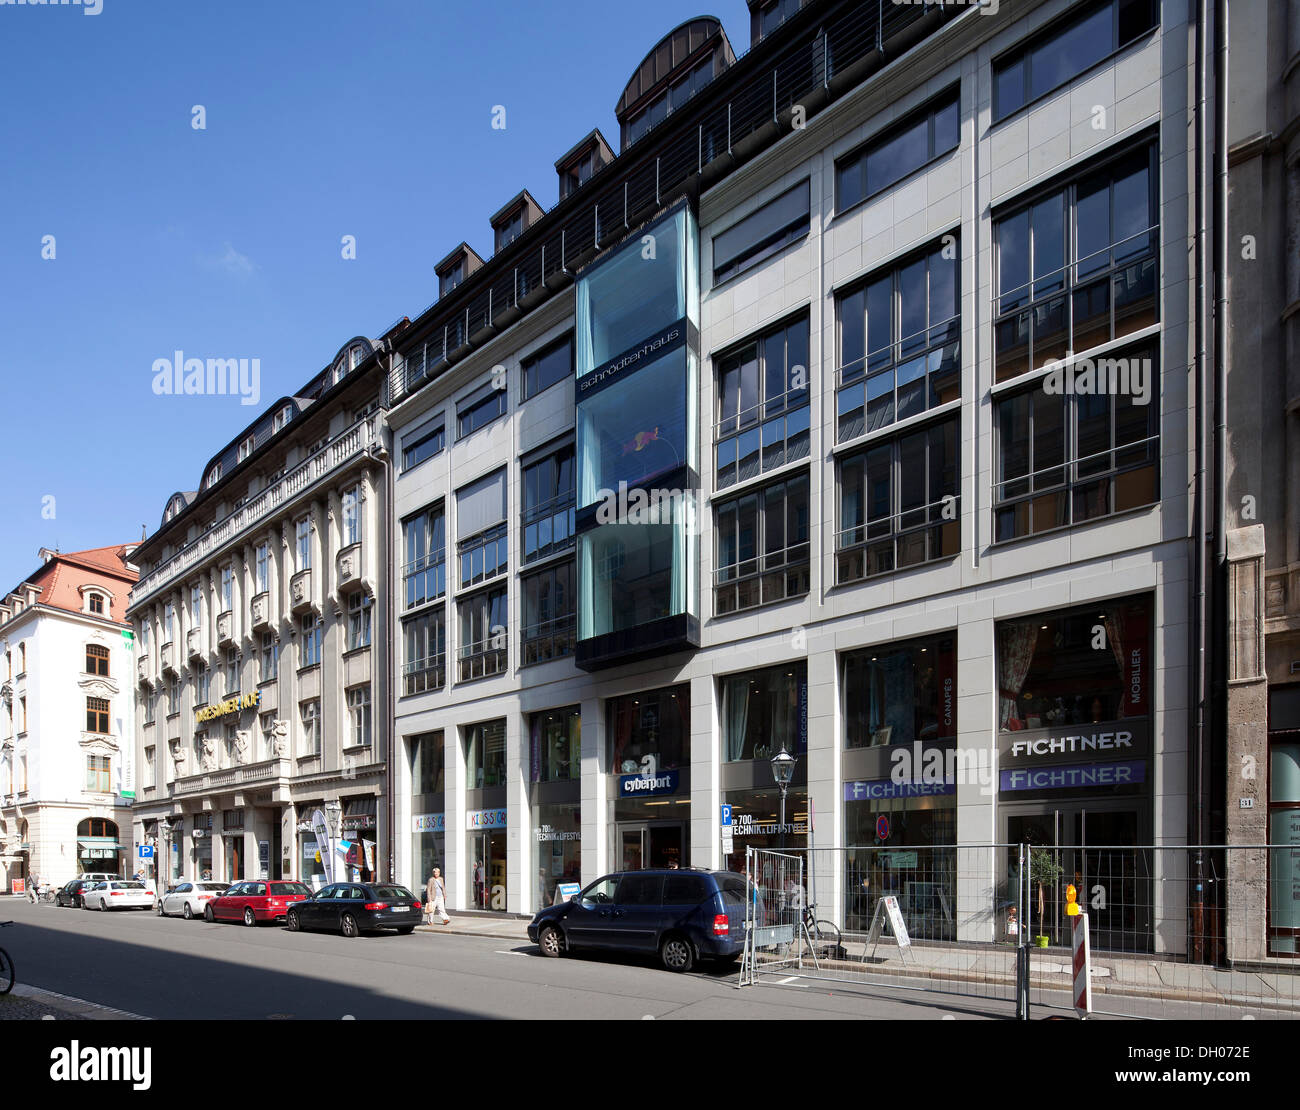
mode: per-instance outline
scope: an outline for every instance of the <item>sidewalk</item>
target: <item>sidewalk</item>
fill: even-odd
[[[445,926],[437,924],[417,926],[417,932],[452,934],[498,939],[514,944],[531,945],[527,935],[527,926],[531,918],[507,917],[494,913],[490,914],[466,913],[451,914],[451,923]]]

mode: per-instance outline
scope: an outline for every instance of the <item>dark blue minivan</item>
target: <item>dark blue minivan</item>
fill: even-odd
[[[545,956],[556,957],[567,951],[581,949],[657,954],[665,969],[685,973],[700,959],[734,962],[742,953],[745,937],[746,879],[737,873],[671,869],[622,872],[600,878],[567,902],[540,910],[528,926],[528,935]]]

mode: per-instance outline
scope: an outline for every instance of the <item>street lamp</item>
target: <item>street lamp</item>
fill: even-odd
[[[785,750],[784,743],[779,752],[771,758],[770,762],[774,779],[780,790],[780,850],[785,851],[786,799],[787,791],[792,779],[797,759]]]
[[[334,871],[335,858],[334,841],[340,834],[341,825],[342,805],[337,799],[331,799],[324,804],[329,835],[327,845],[329,859],[326,865],[327,881],[333,882],[337,881]]]

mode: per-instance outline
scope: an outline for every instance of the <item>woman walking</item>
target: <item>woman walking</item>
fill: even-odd
[[[441,918],[441,924],[446,925],[450,923],[450,919],[446,912],[445,905],[445,884],[439,869],[435,867],[426,885],[426,902],[428,923],[432,924],[435,914]]]

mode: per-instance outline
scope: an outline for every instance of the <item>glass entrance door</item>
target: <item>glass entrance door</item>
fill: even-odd
[[[686,866],[685,851],[684,826],[678,822],[619,825],[617,851],[619,870],[657,869]]]
[[[507,907],[506,862],[506,835],[504,830],[475,832],[469,835],[471,902],[473,908],[504,911]]]
[[[1024,808],[1003,815],[1006,843],[1030,845],[1029,921],[1032,936],[1047,935],[1051,945],[1069,945],[1071,923],[1066,912],[1067,886],[1074,885],[1080,909],[1089,914],[1090,942],[1093,948],[1115,951],[1151,951],[1152,939],[1152,881],[1150,851],[1142,849],[1144,823],[1138,811],[1121,803],[1077,804],[1065,803],[1058,807]]]

